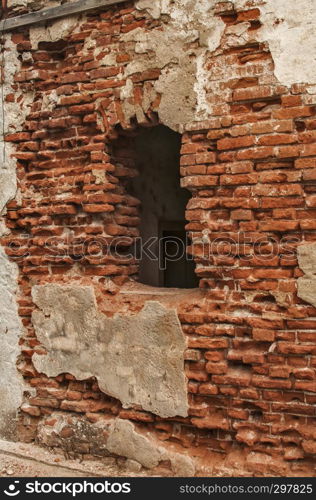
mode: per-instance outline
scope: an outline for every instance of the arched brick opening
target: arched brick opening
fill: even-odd
[[[114,215],[114,220],[117,226],[112,228],[118,235],[115,251],[123,255],[132,252],[137,261],[138,271],[133,278],[144,284],[160,287],[169,287],[190,288],[198,286],[193,257],[187,253],[187,248],[190,244],[189,234],[185,229],[187,223],[185,213],[191,194],[188,190],[181,188],[180,165],[181,135],[162,125],[158,124],[151,127],[137,127],[132,131],[127,131],[120,128],[118,138],[110,143],[110,151],[111,161],[115,166],[114,174],[120,179],[116,190],[128,201],[128,206],[118,205]],[[128,248],[129,237],[133,243]],[[139,231],[135,238],[135,230]]]

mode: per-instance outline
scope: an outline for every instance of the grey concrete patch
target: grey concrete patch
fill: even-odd
[[[111,425],[109,431],[109,437],[107,441],[107,448],[111,453],[131,459],[150,469],[158,466],[161,461],[169,460],[174,474],[178,476],[195,476],[195,470],[194,462],[189,456],[171,451],[166,447],[158,446],[154,440],[144,435],[140,434],[132,423],[126,420],[119,419],[115,419]]]
[[[54,21],[45,26],[40,25],[36,26],[30,28],[30,41],[33,49],[37,49],[39,42],[43,41],[48,42],[55,42],[63,39],[70,35],[73,32],[77,32],[79,28],[83,21],[79,22],[79,16],[74,15]]]
[[[93,287],[53,284],[33,287],[33,300],[40,310],[33,312],[33,324],[38,338],[47,350],[47,355],[33,355],[33,361],[37,370],[53,377],[63,373],[72,373],[79,381],[94,376],[98,379],[100,389],[105,393],[119,399],[126,408],[138,403],[144,409],[162,417],[187,416],[188,410],[186,383],[184,372],[184,352],[186,348],[186,342],[175,310],[166,308],[157,302],[149,301],[138,314],[117,314],[112,318],[108,318],[97,310]]]

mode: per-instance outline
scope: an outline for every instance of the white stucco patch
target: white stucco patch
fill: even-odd
[[[147,468],[155,468],[162,460],[170,460],[172,469],[175,475],[184,476],[194,476],[195,472],[195,467],[192,458],[187,455],[173,452],[161,445],[159,446],[156,441],[147,436],[140,434],[131,422],[117,418],[109,425],[109,435],[106,446],[109,452],[121,456],[134,460]]]
[[[78,16],[74,15],[75,16],[69,16],[65,18],[59,19],[51,23],[47,26],[40,25],[36,26],[30,28],[30,41],[33,49],[36,49],[40,41],[51,42],[55,42],[63,39],[70,35],[71,33],[76,31],[80,26],[79,20]]]
[[[9,261],[2,247],[0,247],[0,349],[0,378],[1,382],[0,393],[1,406],[0,407],[0,436],[9,438],[14,436],[15,428],[15,419],[17,411],[22,402],[22,397],[23,385],[22,378],[18,373],[16,367],[17,358],[20,352],[19,344],[19,340],[21,333],[21,327],[16,300],[17,282],[18,271],[16,265]]]
[[[164,417],[169,417],[178,415],[187,416],[188,408],[186,382],[184,371],[184,352],[186,348],[186,342],[175,309],[168,309],[156,302],[147,302],[142,310],[136,314],[117,314],[111,319],[98,311],[93,288],[88,286],[60,285],[33,286],[32,293],[34,303],[40,308],[31,315],[37,337],[47,351],[47,355],[34,354],[33,363],[38,371],[53,377],[63,373],[72,373],[79,381],[95,376],[103,392],[119,399],[126,408],[139,404],[143,409]]]
[[[1,386],[0,391],[1,397],[0,420],[0,435],[4,437],[12,437],[14,433],[16,412],[22,402],[23,382],[16,368],[17,358],[20,352],[18,344],[22,328],[18,314],[16,298],[18,271],[17,265],[9,260],[1,246],[0,248],[0,372]],[[3,71],[4,81],[0,88],[0,92],[5,103],[3,111],[0,116],[0,237],[6,231],[4,222],[2,217],[5,211],[6,204],[16,196],[17,191],[16,168],[16,161],[13,157],[14,146],[4,141],[3,134],[13,133],[21,130],[25,117],[29,112],[29,107],[33,99],[33,93],[17,94],[15,91],[15,102],[5,102],[5,96],[14,92],[12,87],[15,73],[20,69],[20,63],[15,46],[11,40],[11,35],[6,35],[5,39],[4,66]]]
[[[315,35],[316,15],[315,0],[267,0],[264,4],[260,6],[262,27],[260,31],[260,40],[268,42],[275,66],[275,74],[280,83],[289,86],[295,83],[307,83],[311,84],[316,83],[316,39]]]
[[[298,246],[298,261],[300,269],[306,274],[297,280],[298,291],[298,295],[300,298],[316,307],[316,243],[307,243]]]

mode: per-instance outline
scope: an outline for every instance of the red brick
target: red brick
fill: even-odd
[[[299,106],[297,107],[281,108],[273,111],[273,117],[277,119],[282,119],[295,118],[302,117],[311,116],[315,114],[313,107],[309,106]]]
[[[238,151],[236,154],[236,159],[239,160],[251,160],[268,158],[274,156],[274,151],[273,147],[269,146],[259,146],[261,147],[250,148],[246,150]]]
[[[94,412],[98,412],[108,408],[108,403],[104,401],[100,401],[90,400],[86,399],[88,400],[74,401],[63,401],[60,406],[61,410],[64,410],[77,412],[81,413]]]
[[[218,394],[218,389],[216,385],[208,383],[203,383],[199,385],[199,393],[202,394],[210,395],[214,395]]]
[[[270,377],[277,378],[283,378],[288,379],[292,371],[292,368],[287,366],[281,366],[275,365],[277,366],[271,366],[269,369],[269,373]]]
[[[7,134],[5,137],[5,141],[10,142],[15,142],[26,141],[30,140],[31,136],[32,135],[28,132],[19,132],[17,133]]]
[[[264,388],[271,388],[286,389],[290,389],[292,384],[290,380],[276,379],[272,379],[261,376],[256,376],[256,375],[252,377],[252,382],[254,386]]]
[[[303,179],[307,181],[312,181],[316,180],[316,168],[312,169],[308,169],[304,170],[303,175]]]
[[[273,342],[275,339],[276,334],[275,331],[271,330],[256,328],[254,328],[252,334],[253,338],[258,341],[264,341]]]
[[[314,380],[316,377],[316,371],[312,369],[308,368],[301,368],[297,369],[294,369],[293,372],[295,378],[306,380]]]
[[[316,381],[295,381],[294,386],[295,389],[302,390],[310,392],[316,392]]]
[[[245,137],[231,138],[225,138],[218,141],[217,142],[217,148],[220,150],[238,149],[253,145],[255,142],[255,138],[252,136],[243,136]]]
[[[62,84],[66,84],[80,82],[86,82],[90,81],[90,77],[88,73],[84,72],[77,72],[75,73],[70,73],[65,75],[61,77],[60,82]]]
[[[267,135],[260,137],[258,143],[261,145],[268,145],[266,146],[272,145],[285,144],[289,144],[297,142],[297,138],[295,135],[285,134],[275,134],[271,135]]]
[[[112,212],[114,211],[114,207],[113,205],[105,204],[84,204],[83,207],[84,211],[88,213],[101,213]]]
[[[238,12],[237,22],[241,22],[253,20],[258,19],[260,16],[260,11],[258,8],[254,8],[252,9],[247,10],[240,12]]]
[[[269,222],[265,222],[259,223],[259,230],[264,231],[272,231],[283,232],[292,231],[298,229],[299,225],[299,222],[293,221],[273,221]]]
[[[301,185],[297,184],[280,185],[268,184],[258,185],[253,188],[254,195],[265,196],[298,196],[303,195],[303,189]]]
[[[105,68],[101,68],[93,70],[90,72],[90,76],[91,80],[96,79],[107,78],[109,77],[118,75],[120,72],[121,71],[119,67],[107,67]]]
[[[250,210],[244,210],[241,209],[237,210],[233,210],[231,213],[231,218],[234,220],[251,220],[253,217],[252,211]]]
[[[203,337],[200,337],[194,338],[193,337],[188,339],[188,346],[191,348],[213,349],[224,349],[228,347],[228,341],[225,339],[211,339]]]
[[[281,97],[281,102],[284,107],[289,107],[300,106],[302,103],[302,99],[300,95],[285,95]]]
[[[295,161],[295,167],[298,168],[316,168],[316,158],[300,158],[296,160]]]
[[[188,176],[182,179],[181,180],[181,186],[185,188],[190,187],[203,187],[214,186],[218,184],[218,176],[204,175],[200,175],[196,176]]]
[[[254,173],[255,174],[249,174],[229,175],[224,175],[220,176],[220,184],[227,185],[249,184],[256,184],[258,179],[258,174]]]
[[[226,373],[228,368],[226,363],[219,363],[207,362],[205,367],[207,372],[213,374],[221,374]]]

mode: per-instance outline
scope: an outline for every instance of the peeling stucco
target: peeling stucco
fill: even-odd
[[[137,9],[146,11],[155,19],[162,17],[164,21],[162,26],[149,32],[142,28],[137,28],[121,38],[127,42],[135,42],[136,57],[126,66],[124,76],[127,78],[136,73],[152,69],[161,69],[161,74],[158,80],[154,85],[155,90],[162,96],[158,112],[161,122],[179,132],[186,123],[208,117],[210,112],[207,103],[204,85],[204,64],[207,54],[216,50],[219,45],[225,26],[221,19],[212,15],[217,0],[203,0],[197,3],[191,0],[159,0],[153,3],[146,0],[138,0],[135,5]],[[127,121],[135,114],[135,109],[129,105],[128,98],[124,101],[123,108]],[[128,88],[132,83],[128,80],[125,88],[122,89],[121,99],[129,95]]]
[[[9,260],[2,247],[0,247],[0,339],[1,343],[0,358],[1,397],[0,420],[0,437],[13,437],[15,430],[15,421],[17,410],[22,402],[23,384],[22,379],[16,368],[17,358],[20,352],[19,341],[22,331],[16,298],[18,274],[17,264]],[[29,111],[29,107],[33,99],[33,93],[19,94],[15,92],[15,102],[5,101],[7,95],[14,93],[12,86],[15,73],[21,67],[17,52],[10,35],[5,35],[4,40],[3,74],[4,80],[0,89],[1,95],[4,103],[2,112],[0,114],[0,226],[0,238],[7,232],[3,219],[7,203],[17,196],[16,161],[13,156],[14,152],[14,146],[4,141],[4,135],[20,131],[25,118]]]
[[[135,114],[138,118],[147,111],[146,107],[135,110],[135,105],[131,105],[128,98],[132,95],[133,87],[130,78],[135,73],[153,69],[161,69],[161,75],[154,85],[154,89],[162,96],[158,112],[161,122],[173,129],[181,132],[184,125],[193,121],[205,120],[212,116],[212,90],[213,80],[218,80],[218,75],[212,78],[212,70],[207,68],[207,59],[214,54],[220,45],[224,30],[226,35],[226,45],[236,46],[257,41],[265,42],[270,49],[274,63],[274,73],[280,83],[289,86],[295,83],[305,83],[312,84],[316,82],[316,67],[315,63],[316,43],[314,35],[316,16],[313,0],[303,0],[299,5],[295,0],[263,1],[235,0],[228,4],[239,10],[246,10],[257,6],[261,12],[260,19],[262,26],[255,35],[250,29],[250,23],[246,22],[226,27],[220,17],[213,15],[217,0],[196,2],[189,0],[158,0],[154,2],[147,0],[138,0],[135,5],[138,10],[148,12],[153,19],[162,19],[162,26],[149,32],[142,28],[133,30],[122,37],[123,41],[134,42],[136,55],[126,67],[123,77],[127,79],[126,87],[122,88],[123,111],[128,122]]]
[[[17,358],[20,352],[19,344],[19,340],[21,333],[21,323],[18,314],[18,309],[16,300],[17,282],[18,273],[16,265],[9,261],[2,247],[0,246],[0,337],[1,344],[0,355],[0,378],[1,382],[0,395],[1,404],[0,411],[0,437],[13,438],[15,433],[16,419],[17,410],[20,406],[22,402],[23,384],[22,378],[17,371],[16,366]]]
[[[315,1],[313,0],[271,0],[267,0],[260,6],[262,27],[260,31],[260,39],[268,43],[275,65],[275,75],[280,83],[289,86],[295,83],[306,83],[311,84],[316,83],[316,41],[315,34],[316,16]]]
[[[75,15],[73,16],[69,16],[65,18],[59,19],[53,22],[46,26],[39,25],[30,28],[30,40],[33,50],[38,48],[38,44],[42,41],[49,42],[55,42],[63,39],[70,35],[72,32],[76,32],[76,28],[78,30],[80,26],[79,17]]]
[[[180,453],[174,450],[169,446],[165,446],[155,438],[153,434],[140,432],[132,422],[118,418],[104,418],[95,423],[91,423],[83,417],[56,412],[49,417],[53,425],[45,425],[45,419],[39,424],[38,441],[47,446],[59,447],[67,451],[74,448],[73,444],[76,443],[78,448],[88,442],[92,448],[97,450],[99,455],[105,455],[109,454],[132,461],[134,465],[148,469],[154,469],[162,462],[170,462],[173,475],[187,477],[195,475],[196,466],[193,459],[184,452]]]
[[[309,243],[298,246],[298,261],[300,269],[305,273],[305,276],[301,277],[297,280],[298,294],[300,298],[316,307],[316,243]]]
[[[88,286],[62,285],[50,284],[43,286],[34,286],[32,292],[33,300],[39,309],[33,313],[32,321],[38,338],[47,351],[47,355],[33,355],[33,361],[37,370],[53,377],[63,373],[70,373],[80,380],[86,379],[92,376],[96,377],[103,392],[120,400],[125,408],[136,404],[149,411],[162,417],[187,416],[188,410],[186,383],[183,367],[186,342],[175,310],[166,308],[157,302],[148,301],[139,313],[125,315],[117,314],[111,319],[98,311],[93,288]]]
[[[7,7],[10,9],[26,8],[31,11],[39,10],[45,8],[49,8],[57,6],[62,4],[62,3],[66,3],[71,2],[77,0],[65,0],[62,2],[62,0],[7,0]]]
[[[15,198],[17,189],[16,174],[16,161],[13,156],[14,152],[14,146],[10,143],[4,141],[4,135],[21,131],[26,117],[29,112],[31,103],[33,102],[34,96],[33,92],[16,93],[12,87],[14,83],[14,75],[19,69],[21,64],[17,53],[15,44],[11,41],[11,35],[6,35],[4,43],[4,56],[2,61],[3,67],[4,81],[1,87],[1,95],[4,102],[3,109],[3,113],[0,113],[0,208],[0,216],[8,201]],[[4,100],[6,96],[13,93],[16,96],[14,102]]]
[[[135,427],[131,422],[118,418],[113,421],[109,429],[109,436],[106,444],[108,451],[119,456],[123,456],[130,459],[134,460],[147,468],[153,468],[158,466],[161,461],[170,460],[173,471],[175,475],[191,476],[194,475],[195,469],[193,460],[189,457],[183,454],[175,453],[160,446],[152,439],[142,434],[138,433]]]

